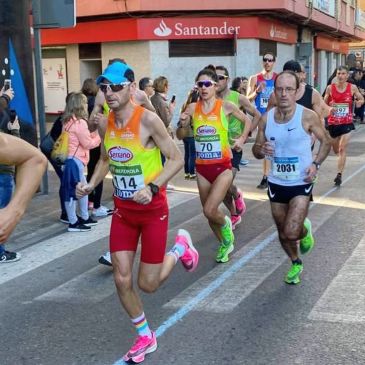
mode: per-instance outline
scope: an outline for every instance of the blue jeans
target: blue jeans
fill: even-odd
[[[8,174],[1,174],[0,172],[0,209],[4,208],[7,206],[11,199],[14,187],[14,180],[12,175]],[[5,250],[5,249],[4,245],[0,245],[0,255],[2,255]]]
[[[195,164],[196,154],[194,137],[185,137],[183,140],[185,153],[184,158],[185,162],[184,169],[185,174],[195,174]]]

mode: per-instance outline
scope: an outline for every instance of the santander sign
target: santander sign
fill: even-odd
[[[161,20],[158,26],[153,31],[156,36],[161,37],[167,37],[171,35],[178,37],[181,36],[218,36],[233,35],[238,34],[241,27],[237,26],[229,25],[228,21],[221,19],[220,24],[214,25],[187,25],[182,22],[176,22],[171,28],[166,24],[164,20]]]

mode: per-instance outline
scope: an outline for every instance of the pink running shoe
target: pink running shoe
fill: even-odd
[[[238,190],[238,195],[237,199],[234,199],[235,207],[236,207],[236,211],[237,215],[241,215],[245,214],[246,210],[246,206],[242,195],[242,192]]]
[[[152,331],[152,339],[147,336],[138,336],[136,340],[129,351],[122,357],[123,361],[127,362],[132,360],[135,363],[140,363],[145,360],[145,356],[146,354],[154,352],[157,348],[157,342],[155,332]]]
[[[183,244],[186,248],[184,255],[180,258],[181,262],[184,267],[186,271],[191,272],[195,270],[198,264],[199,258],[199,254],[197,250],[195,248],[192,242],[189,232],[183,229],[179,229],[175,241],[177,243]]]
[[[236,226],[241,223],[241,216],[239,215],[231,215],[232,229],[233,230],[235,230]]]

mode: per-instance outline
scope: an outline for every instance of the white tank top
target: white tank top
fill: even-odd
[[[285,123],[277,123],[274,118],[275,108],[271,109],[267,115],[267,120],[265,132],[266,140],[269,141],[273,136],[275,139],[275,152],[268,180],[273,183],[285,186],[291,186],[308,184],[303,180],[307,175],[305,171],[312,164],[311,141],[310,135],[303,129],[302,122],[303,106],[296,104],[296,110],[291,120]]]

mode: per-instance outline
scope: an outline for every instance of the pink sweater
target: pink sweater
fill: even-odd
[[[69,130],[69,149],[68,153],[69,157],[75,157],[82,161],[85,166],[89,161],[89,150],[94,148],[98,146],[101,141],[97,131],[93,132],[89,131],[87,122],[83,119],[77,119],[74,117],[64,124],[63,129]]]

